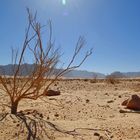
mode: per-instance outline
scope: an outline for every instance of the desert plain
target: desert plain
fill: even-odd
[[[61,94],[58,96],[45,96],[40,99],[36,100],[24,100],[19,103],[18,111],[26,111],[28,116],[30,117],[30,112],[34,113],[37,112],[41,118],[46,121],[47,125],[43,123],[40,118],[40,126],[46,125],[43,129],[47,129],[36,133],[39,135],[35,138],[38,140],[90,140],[140,140],[140,116],[139,112],[127,109],[120,104],[127,99],[133,94],[140,95],[140,79],[120,79],[114,84],[109,83],[104,79],[94,80],[96,79],[62,79],[55,82],[50,88],[53,90],[59,90]],[[0,118],[0,140],[29,140],[34,138],[29,137],[28,131],[23,127],[26,127],[26,124],[13,115],[9,114],[3,119],[4,113],[10,112],[10,108],[4,104],[9,102],[8,98],[1,89],[0,94],[0,101],[1,105],[0,110],[1,113]],[[121,112],[122,109],[125,112]]]

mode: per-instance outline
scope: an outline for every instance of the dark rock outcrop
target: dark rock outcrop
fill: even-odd
[[[126,106],[126,108],[134,110],[140,110],[140,97],[137,95],[135,94],[133,95],[128,99],[123,102],[122,103],[123,106]]]

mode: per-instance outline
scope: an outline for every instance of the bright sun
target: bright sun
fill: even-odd
[[[66,0],[62,0],[62,4],[65,5],[66,5]]]

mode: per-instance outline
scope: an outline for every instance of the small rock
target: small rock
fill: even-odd
[[[96,132],[95,131],[94,136],[98,136],[99,138],[100,134]]]
[[[41,113],[39,114],[40,118],[43,118],[43,114]]]
[[[113,134],[110,138],[114,138]]]
[[[122,98],[121,94],[120,96],[119,94],[118,98]]]
[[[131,127],[131,129],[134,129],[134,127]]]
[[[57,86],[57,84],[54,84],[54,86]]]
[[[107,94],[106,92],[105,95],[109,96],[108,92]]]
[[[21,125],[19,124],[15,125],[18,127]]]
[[[108,103],[113,103],[114,101],[113,100],[109,100],[109,101],[106,102]]]
[[[58,117],[59,117],[59,114],[57,113],[53,116]]]
[[[86,103],[89,103],[90,100],[88,99],[86,99]]]
[[[60,95],[60,91],[48,90],[48,92],[47,90],[45,94],[44,92],[44,95],[49,96],[56,96]]]
[[[15,119],[13,122],[14,123],[16,123]]]
[[[127,112],[121,109],[118,111],[121,113],[125,113]]]
[[[116,117],[113,115],[108,116],[111,118],[112,118]]]
[[[15,133],[15,136],[18,136],[18,133]]]

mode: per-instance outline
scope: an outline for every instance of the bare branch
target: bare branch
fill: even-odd
[[[37,13],[33,16],[30,12],[28,8],[27,10],[28,16],[28,23],[27,28],[25,32],[25,38],[22,47],[21,51],[12,49],[12,53],[13,73],[13,78],[11,78],[9,86],[6,81],[6,75],[2,76],[0,76],[0,82],[2,83],[3,89],[8,96],[9,96],[11,103],[11,111],[12,115],[17,113],[18,104],[21,100],[26,99],[30,99],[35,100],[45,95],[45,93],[50,87],[58,78],[71,71],[81,66],[85,61],[92,53],[92,48],[90,51],[86,52],[79,63],[75,65],[75,61],[76,61],[81,51],[84,47],[86,43],[85,38],[81,36],[79,38],[76,44],[73,55],[71,59],[66,68],[60,70],[55,68],[59,65],[60,59],[61,54],[60,56],[59,48],[56,48],[54,42],[52,42],[52,25],[51,21],[49,21],[48,32],[49,32],[48,37],[43,37],[42,30],[47,26],[42,26],[40,22],[37,21]],[[25,61],[26,52],[30,54],[31,59],[33,59],[33,64],[30,69],[26,65],[26,59]],[[44,46],[45,42],[47,42],[47,46]],[[24,74],[26,70],[27,75],[24,75]],[[46,39],[45,41],[44,43],[44,39]]]

